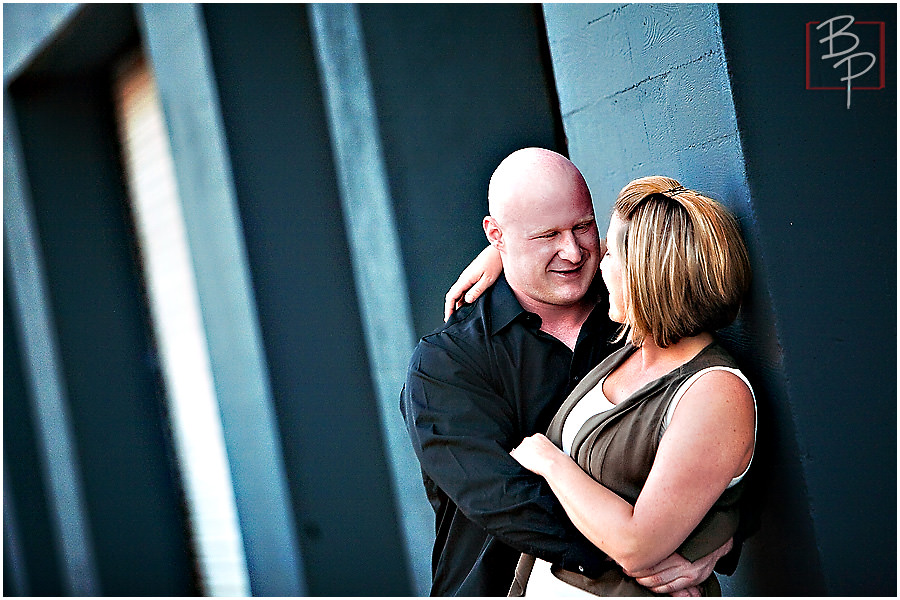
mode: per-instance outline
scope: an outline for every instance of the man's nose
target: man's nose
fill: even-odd
[[[576,264],[582,260],[583,250],[575,236],[572,232],[567,232],[560,236],[560,248],[557,254],[560,258]]]

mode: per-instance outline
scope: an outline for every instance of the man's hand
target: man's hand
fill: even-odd
[[[444,321],[446,322],[455,310],[459,308],[463,303],[472,303],[497,280],[502,270],[502,262],[499,251],[489,245],[467,266],[445,296]]]
[[[673,596],[700,596],[698,585],[704,581],[710,576],[717,561],[731,550],[733,545],[733,539],[729,539],[725,544],[710,554],[692,563],[677,554],[673,554],[669,557],[653,567],[639,572],[625,572],[636,579],[638,583],[656,593],[667,593]]]

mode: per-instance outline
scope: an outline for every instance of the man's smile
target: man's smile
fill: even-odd
[[[584,260],[576,266],[572,267],[562,268],[554,268],[548,269],[549,272],[564,276],[572,276],[580,274],[588,260]]]

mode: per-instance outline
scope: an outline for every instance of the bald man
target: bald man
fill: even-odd
[[[401,394],[401,409],[421,467],[427,495],[436,513],[436,539],[432,557],[432,596],[506,596],[521,552],[525,552],[593,578],[615,565],[574,528],[545,481],[522,468],[508,453],[526,437],[545,430],[557,409],[579,380],[611,352],[615,326],[608,318],[608,296],[592,288],[601,249],[590,193],[580,172],[568,159],[547,149],[528,148],[513,153],[496,168],[488,186],[489,214],[482,222],[488,241],[502,256],[504,275],[476,301],[457,310],[443,326],[420,340],[411,358],[406,384]],[[688,587],[706,578],[716,558],[712,555],[692,566],[675,554],[662,575],[640,580],[643,585]]]

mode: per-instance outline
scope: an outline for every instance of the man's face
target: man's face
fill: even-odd
[[[508,212],[500,226],[503,232],[503,246],[501,250],[506,277],[512,289],[529,302],[557,306],[572,306],[583,300],[597,270],[599,262],[599,237],[590,196],[586,189],[573,184],[569,186],[557,186],[552,193],[535,193],[533,198],[516,203],[515,209]]]

